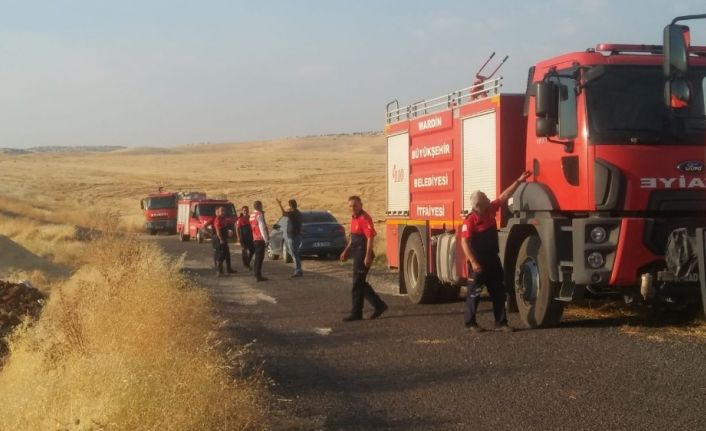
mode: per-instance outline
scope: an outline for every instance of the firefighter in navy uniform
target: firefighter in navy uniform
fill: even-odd
[[[476,315],[482,285],[486,286],[493,303],[493,310],[495,321],[495,329],[507,332],[514,331],[508,324],[505,304],[506,296],[504,284],[504,273],[499,256],[498,232],[495,217],[497,213],[514,193],[522,182],[532,174],[527,170],[495,200],[491,202],[483,192],[477,190],[471,194],[470,199],[471,212],[464,221],[461,234],[462,238],[462,246],[468,266],[469,282],[464,317],[466,327],[473,332],[481,332],[485,330],[477,324]]]
[[[340,256],[340,261],[346,261],[350,255],[353,259],[353,273],[352,306],[351,314],[342,320],[346,322],[361,320],[365,298],[374,308],[374,312],[370,315],[370,319],[376,319],[389,308],[376,293],[366,279],[368,273],[374,257],[373,248],[373,239],[376,234],[372,219],[367,212],[363,211],[362,200],[357,196],[351,196],[347,201],[352,214],[349,243]]]
[[[223,264],[225,261],[228,274],[237,273],[233,268],[232,270],[230,252],[228,244],[228,234],[229,228],[225,223],[224,210],[226,209],[222,206],[218,206],[215,211],[215,217],[211,223],[213,231],[212,234],[212,243],[214,250],[214,264],[216,267],[219,277],[224,275]]]

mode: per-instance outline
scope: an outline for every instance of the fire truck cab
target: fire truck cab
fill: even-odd
[[[689,28],[675,22],[705,16],[677,17],[665,30],[664,46],[600,44],[586,51],[570,53],[537,63],[529,69],[525,94],[500,94],[501,78],[487,80],[440,97],[402,107],[396,102],[388,103],[385,129],[387,137],[387,256],[390,267],[399,268],[400,290],[417,304],[457,295],[468,274],[465,257],[460,246],[460,227],[469,210],[469,195],[476,190],[484,191],[492,200],[526,169],[532,172],[531,180],[519,188],[508,205],[497,216],[500,241],[500,258],[504,265],[510,310],[519,311],[522,322],[531,327],[553,326],[560,320],[565,303],[590,295],[601,297],[620,296],[630,300],[691,301],[706,291],[697,263],[704,258],[699,236],[706,225],[706,47],[690,46]]]
[[[167,192],[163,192],[160,187],[160,192],[151,194],[141,199],[141,209],[143,210],[145,230],[151,235],[155,235],[162,230],[172,234],[176,232],[177,206],[177,193]]]

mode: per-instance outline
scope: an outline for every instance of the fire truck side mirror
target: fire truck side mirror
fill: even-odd
[[[683,79],[675,79],[665,82],[664,93],[664,101],[666,106],[672,109],[679,109],[689,107],[691,96],[691,90],[687,81]]]
[[[690,40],[690,34],[688,26],[674,24],[670,24],[665,27],[663,35],[663,75],[667,78],[681,77],[688,72],[688,56]]]
[[[557,124],[555,119],[548,118],[542,117],[536,117],[536,137],[549,137],[557,135]]]
[[[536,126],[536,137],[548,137],[556,135],[557,129],[559,92],[556,83],[545,81],[535,83],[535,100]]]

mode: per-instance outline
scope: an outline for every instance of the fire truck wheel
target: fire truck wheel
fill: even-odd
[[[157,234],[157,230],[155,229],[150,229],[149,233],[151,236],[155,236]]]
[[[203,243],[204,239],[202,233],[199,231],[197,231],[196,236],[197,241],[199,244]]]
[[[187,234],[180,234],[180,238],[182,242],[188,242],[190,239],[189,235]]]
[[[282,250],[282,254],[283,258],[286,263],[291,263],[293,262],[293,258],[292,257],[287,251],[286,245],[283,240]]]
[[[426,255],[425,255],[421,238],[418,233],[413,233],[407,239],[405,245],[401,268],[408,297],[414,304],[431,303],[437,301],[438,283],[434,283],[428,276]]]
[[[551,282],[547,269],[546,257],[541,240],[538,235],[531,235],[525,239],[519,251],[515,268],[514,287],[516,302],[521,319],[526,326],[533,328],[549,327],[558,324],[563,313],[564,303],[554,300],[558,295],[559,283]]]

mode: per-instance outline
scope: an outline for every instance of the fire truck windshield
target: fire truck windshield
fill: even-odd
[[[216,203],[208,204],[205,203],[197,205],[196,212],[197,216],[214,216],[216,208],[220,206],[224,206],[224,216],[230,217],[236,215],[235,208],[233,204],[214,204]]]
[[[145,208],[149,210],[160,209],[169,209],[177,207],[177,200],[175,196],[166,196],[162,197],[151,197],[145,199]]]
[[[706,68],[692,68],[687,76],[691,92],[691,105],[685,109],[675,110],[673,116],[665,105],[663,99],[664,83],[661,66],[607,66],[605,73],[601,78],[591,82],[586,87],[586,99],[589,136],[589,141],[594,144],[682,144],[704,145],[706,136],[706,117],[704,109],[706,94],[703,89],[706,84]]]

